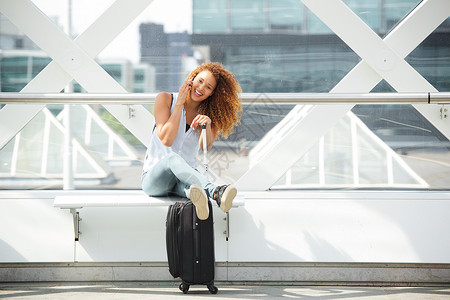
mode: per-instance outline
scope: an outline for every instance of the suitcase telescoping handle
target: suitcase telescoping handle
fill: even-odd
[[[207,176],[208,170],[207,153],[207,143],[206,126],[208,125],[204,124],[202,126],[203,145],[203,162],[205,170],[205,174],[203,175]]]

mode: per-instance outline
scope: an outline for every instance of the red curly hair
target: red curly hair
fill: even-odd
[[[210,117],[213,129],[217,131],[217,135],[226,138],[232,133],[234,126],[238,125],[241,117],[242,107],[239,97],[239,95],[242,91],[241,87],[234,75],[230,72],[220,63],[207,62],[202,64],[195,69],[188,75],[187,79],[191,79],[203,71],[210,71],[216,79],[216,86],[213,94],[209,98],[202,102],[199,109],[199,113]]]

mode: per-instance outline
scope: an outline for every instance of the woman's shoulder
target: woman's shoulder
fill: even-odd
[[[172,99],[172,94],[168,92],[159,92],[156,97],[156,99],[166,100],[171,99]]]
[[[172,101],[176,99],[176,95],[168,92],[161,92],[157,94],[155,101],[161,103],[166,103],[166,104],[171,106]]]

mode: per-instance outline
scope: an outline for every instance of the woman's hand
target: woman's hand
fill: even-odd
[[[179,93],[177,101],[180,105],[184,105],[184,104],[186,101],[187,97],[189,94],[191,90],[193,83],[193,79],[189,80],[186,80],[183,84],[179,89]]]
[[[211,125],[211,120],[208,116],[204,115],[197,115],[193,120],[191,124],[191,127],[196,131],[198,126],[202,127],[201,126],[206,124],[208,128],[208,125]]]
[[[208,151],[211,148],[216,137],[216,132],[214,128],[212,126],[212,122],[210,118],[208,116],[204,115],[197,115],[191,124],[191,126],[194,130],[198,130],[199,132],[199,146],[203,151],[203,130],[201,130],[201,125],[206,125],[207,147]]]

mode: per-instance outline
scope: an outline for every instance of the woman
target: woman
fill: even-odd
[[[206,124],[207,148],[211,148],[214,141],[218,136],[228,137],[239,121],[242,109],[238,95],[242,90],[235,77],[220,64],[216,63],[204,63],[191,72],[187,79],[180,88],[178,94],[173,94],[162,92],[157,95],[154,112],[156,125],[145,157],[142,179],[142,187],[145,193],[151,196],[165,196],[172,193],[189,198],[195,206],[198,217],[202,220],[207,219],[209,214],[208,201],[209,197],[216,201],[219,206],[224,212],[228,212],[237,193],[236,188],[232,185],[216,186],[195,169],[199,149],[203,149],[201,126]]]

